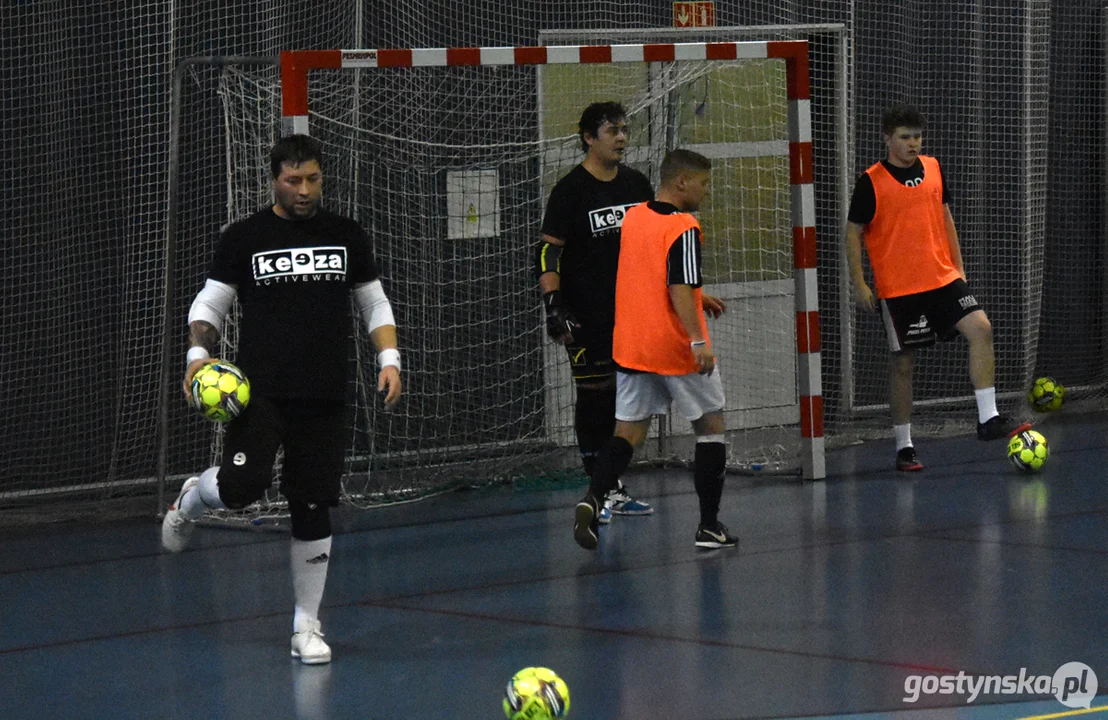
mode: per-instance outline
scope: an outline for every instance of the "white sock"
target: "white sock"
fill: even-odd
[[[898,452],[907,447],[911,447],[913,444],[911,438],[910,431],[911,425],[909,423],[901,425],[894,425],[893,428],[896,440],[897,448]]]
[[[309,622],[317,620],[326,580],[332,544],[332,536],[317,540],[304,541],[293,538],[290,547],[290,562],[294,589],[295,609],[293,628],[294,633],[306,630]]]
[[[975,390],[975,393],[979,416],[979,422],[983,423],[995,416],[999,414],[996,406],[995,387],[986,388]]]
[[[224,509],[225,507],[219,497],[216,477],[220,466],[215,466],[204,471],[200,476],[200,483],[184,495],[181,499],[179,511],[186,517],[194,520],[200,518],[207,509]]]

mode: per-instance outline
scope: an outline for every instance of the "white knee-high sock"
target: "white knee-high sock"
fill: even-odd
[[[307,541],[292,539],[290,549],[291,571],[294,589],[295,608],[293,632],[301,632],[307,629],[310,622],[318,620],[319,609],[324,591],[332,544],[332,536],[323,539]]]
[[[204,471],[200,476],[200,483],[181,498],[180,511],[185,517],[195,520],[202,516],[207,509],[224,509],[225,507],[219,497],[217,478],[219,466],[214,466]]]

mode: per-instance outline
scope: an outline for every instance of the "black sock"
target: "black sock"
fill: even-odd
[[[700,504],[701,524],[710,527],[714,526],[718,519],[718,513],[724,482],[726,463],[726,450],[723,442],[698,442],[695,449],[694,470],[694,481]]]
[[[596,467],[591,477],[590,492],[599,502],[603,501],[609,491],[616,487],[620,477],[626,469],[633,455],[634,449],[626,439],[619,437],[613,437],[608,444],[596,455]]]
[[[597,454],[608,442],[612,437],[615,425],[615,401],[616,391],[614,385],[602,388],[586,388],[578,387],[575,408],[575,429],[579,448],[586,473],[591,477],[595,471]]]

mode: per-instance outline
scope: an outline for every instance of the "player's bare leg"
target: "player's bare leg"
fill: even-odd
[[[993,440],[1007,437],[1031,428],[1030,423],[1021,423],[1005,415],[1000,415],[996,406],[995,383],[995,355],[991,323],[984,311],[979,310],[966,315],[955,326],[967,340],[969,347],[969,376],[975,392],[979,416],[977,430],[979,440]]]
[[[976,311],[964,317],[955,326],[966,339],[969,346],[969,375],[974,390],[993,388],[995,384],[995,354],[993,340],[992,326],[984,311]]]
[[[913,398],[913,380],[915,351],[909,350],[891,354],[889,366],[889,398],[893,426],[910,424]]]
[[[901,471],[918,471],[924,469],[912,443],[910,422],[913,399],[913,379],[915,355],[915,350],[907,350],[891,354],[889,365],[889,397],[891,416],[896,444],[897,453],[895,467]]]

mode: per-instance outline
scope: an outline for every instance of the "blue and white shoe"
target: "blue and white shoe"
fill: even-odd
[[[604,506],[601,508],[598,519],[599,524],[610,524],[612,517],[612,511],[607,501]]]
[[[610,509],[612,514],[635,516],[651,515],[655,511],[650,504],[632,498],[628,492],[626,487],[621,484],[609,493],[605,505],[605,509]]]

